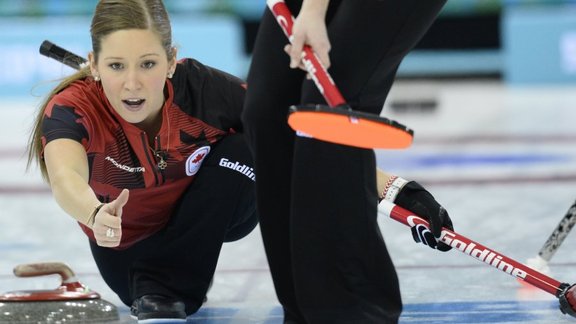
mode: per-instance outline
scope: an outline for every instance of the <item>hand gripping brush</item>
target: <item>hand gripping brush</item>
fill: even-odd
[[[405,126],[395,121],[372,114],[352,110],[350,106],[346,103],[331,77],[309,45],[305,46],[302,55],[302,61],[309,74],[329,105],[316,105],[294,106],[290,107],[288,122],[291,128],[307,136],[329,142],[363,148],[382,148],[393,149],[406,148],[412,144],[413,131]],[[293,17],[283,0],[268,0],[267,4],[286,36],[291,40],[293,23]]]
[[[453,231],[443,227],[439,240],[453,248],[499,270],[504,272],[524,282],[551,294],[555,296],[559,299],[559,307],[562,313],[576,317],[576,285],[566,283],[562,283],[532,268],[507,257],[502,254]],[[419,225],[423,225],[429,228],[429,223],[422,218],[399,206],[385,200],[379,203],[379,210],[391,218],[407,226],[412,227]]]

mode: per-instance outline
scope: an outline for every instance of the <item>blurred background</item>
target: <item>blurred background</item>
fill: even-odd
[[[514,85],[576,82],[576,0],[449,0],[439,18],[426,36],[404,62],[399,72],[398,78],[453,78],[466,77],[497,78]],[[38,47],[45,38],[84,57],[90,50],[89,27],[91,15],[98,0],[0,0],[0,96],[25,96],[44,93],[43,85],[70,72],[68,68],[38,54]],[[258,22],[265,5],[265,0],[165,0],[173,21],[174,42],[180,49],[180,57],[189,56],[241,77],[245,77]]]
[[[427,34],[402,63],[383,114],[416,130],[414,145],[409,150],[376,152],[380,168],[423,183],[449,211],[459,232],[521,262],[534,256],[574,200],[576,189],[576,132],[574,127],[576,94],[576,0],[449,0]],[[75,222],[58,207],[36,169],[26,173],[26,142],[39,100],[63,77],[73,72],[67,66],[39,54],[40,45],[45,39],[84,57],[91,49],[89,30],[91,15],[98,0],[0,0],[0,255],[0,292],[25,289],[54,289],[54,281],[14,278],[12,268],[18,264],[53,260],[68,263],[86,284],[120,307],[123,319],[128,319],[128,311],[102,280],[90,254],[85,237]],[[571,323],[569,318],[559,314],[556,297],[527,293],[510,277],[497,274],[483,264],[454,253],[440,255],[413,243],[409,232],[401,225],[380,217],[382,231],[399,272],[406,308],[401,323],[539,323]],[[265,8],[265,0],[164,0],[172,19],[174,41],[181,57],[192,57],[245,79],[260,17]],[[194,316],[215,319],[200,323],[222,323],[221,319],[241,318],[227,323],[282,323],[259,233],[256,229],[246,239],[224,246],[205,313]],[[554,277],[563,282],[573,282],[576,256],[576,234],[572,233],[551,264]]]

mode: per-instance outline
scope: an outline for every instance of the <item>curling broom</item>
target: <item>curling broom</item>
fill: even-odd
[[[412,144],[413,136],[413,131],[407,127],[395,121],[372,114],[353,110],[345,101],[342,95],[337,88],[333,80],[310,46],[304,46],[302,56],[302,62],[318,89],[324,97],[328,105],[314,105],[294,106],[290,107],[288,122],[291,128],[310,137],[329,142],[364,148],[386,148],[391,149],[406,148]],[[290,39],[292,35],[293,19],[289,9],[282,0],[268,0],[267,4],[286,36]]]
[[[453,248],[499,270],[504,272],[524,282],[551,294],[559,299],[559,307],[562,313],[576,317],[576,285],[560,282],[528,266],[514,260],[502,254],[453,231],[443,227],[439,240]],[[412,227],[421,224],[429,228],[429,222],[407,210],[388,201],[384,200],[379,205],[379,210],[391,218],[407,226]]]
[[[548,264],[576,223],[576,200],[570,207],[551,234],[549,236],[539,251],[537,256],[530,258],[525,263],[532,268],[547,274],[551,273],[550,272]]]

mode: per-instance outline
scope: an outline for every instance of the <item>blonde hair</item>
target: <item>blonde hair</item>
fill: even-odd
[[[170,20],[162,0],[100,0],[97,5],[92,19],[90,31],[94,61],[98,61],[98,57],[101,51],[102,39],[113,32],[130,29],[139,29],[150,30],[158,35],[168,58],[174,58],[174,49],[172,43],[172,36]],[[71,84],[78,80],[84,79],[90,75],[90,67],[85,67],[64,79],[47,95],[40,105],[28,142],[28,157],[27,170],[36,161],[39,167],[43,179],[49,182],[45,162],[42,157],[43,146],[42,141],[42,124],[46,107],[52,98]]]

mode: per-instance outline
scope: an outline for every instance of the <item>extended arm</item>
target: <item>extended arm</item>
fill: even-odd
[[[118,199],[108,204],[101,205],[95,194],[88,184],[89,175],[87,155],[82,145],[74,140],[66,139],[58,139],[50,142],[45,146],[44,155],[53,195],[61,208],[79,222],[91,228],[99,245],[111,247],[117,246],[120,242],[121,232],[121,208],[127,201],[129,192],[125,189]],[[105,234],[109,228],[115,231],[115,237],[110,237]]]

